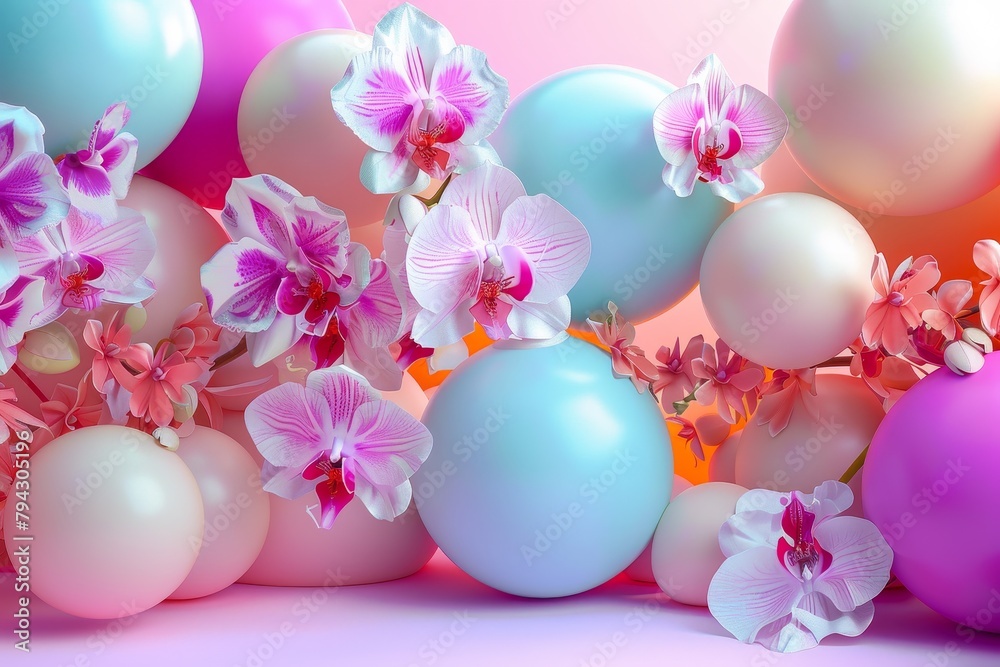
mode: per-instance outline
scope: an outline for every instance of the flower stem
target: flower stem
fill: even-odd
[[[865,447],[848,469],[842,476],[839,481],[847,485],[856,475],[864,465],[870,445]]]
[[[227,352],[217,358],[210,369],[213,372],[237,359],[247,353],[248,350],[245,336],[243,337],[237,345]]]
[[[438,204],[445,190],[451,181],[454,174],[450,174],[442,183],[438,190],[429,198],[424,198],[417,196],[414,197],[420,201],[429,209]]]
[[[16,361],[11,368],[14,372],[22,381],[39,399],[43,403],[48,401],[50,399],[41,390],[37,385],[25,372]]]
[[[847,367],[851,365],[853,357],[852,355],[846,355],[842,356],[834,357],[815,366],[815,368]]]

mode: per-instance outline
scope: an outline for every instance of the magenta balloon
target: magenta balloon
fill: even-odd
[[[188,599],[204,597],[225,589],[243,576],[259,555],[268,531],[270,512],[268,495],[261,488],[259,467],[239,443],[223,433],[198,425],[190,436],[182,438],[177,454],[186,463],[198,482],[205,509],[205,531],[202,539],[192,543],[198,554],[194,567],[179,588],[170,595],[170,599]]]
[[[200,25],[204,47],[204,69],[201,86],[192,112],[180,133],[162,154],[144,170],[144,174],[172,186],[204,207],[223,208],[225,195],[232,178],[250,176],[242,155],[237,130],[237,119],[240,97],[253,69],[270,51],[283,42],[308,31],[326,28],[353,29],[353,23],[340,0],[241,0],[237,3],[214,0],[192,0]]]
[[[1000,477],[1000,455],[995,418],[1000,412],[1000,353],[988,354],[984,368],[976,374],[961,377],[943,368],[918,382],[892,407],[876,433],[868,453],[863,480],[865,514],[877,525],[894,552],[893,570],[903,585],[925,604],[956,623],[1000,633],[1000,534],[992,515],[997,503],[997,481]]]

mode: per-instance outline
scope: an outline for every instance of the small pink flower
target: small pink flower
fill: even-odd
[[[5,448],[12,435],[29,427],[45,427],[44,422],[26,411],[16,406],[17,396],[14,389],[5,387],[0,383],[0,449]]]
[[[973,296],[973,288],[971,282],[964,280],[953,280],[943,283],[934,295],[938,307],[924,311],[922,315],[924,322],[932,328],[942,333],[947,340],[951,341],[961,337],[963,327],[958,318]]]
[[[736,422],[736,416],[747,418],[748,410],[752,412],[756,405],[758,388],[765,376],[762,368],[734,353],[730,359],[731,350],[724,340],[718,339],[715,348],[707,344],[703,345],[702,356],[692,361],[692,370],[694,377],[701,381],[695,392],[695,398],[702,406],[710,406],[716,404],[720,416],[728,423],[732,424]]]
[[[700,335],[690,339],[682,354],[679,337],[672,348],[662,346],[656,354],[658,375],[652,384],[652,390],[659,398],[662,406],[667,410],[671,410],[674,403],[684,400],[694,389],[697,383],[692,370],[692,362],[702,354],[704,347],[704,337]]]
[[[909,330],[923,324],[923,312],[937,308],[937,302],[929,293],[937,284],[941,276],[936,260],[930,255],[904,261],[890,279],[885,258],[880,252],[876,258],[872,271],[872,281],[878,296],[868,309],[862,332],[862,337],[866,345],[872,347],[881,345],[891,357],[906,351],[909,340]]]
[[[89,372],[81,378],[77,388],[58,383],[49,400],[41,404],[40,411],[47,428],[36,430],[33,442],[34,451],[62,435],[77,429],[100,424],[104,405],[102,397],[92,390],[91,378]]]
[[[758,425],[768,425],[769,434],[774,437],[786,428],[795,409],[800,406],[818,419],[819,407],[816,398],[815,369],[790,370],[792,371],[779,370],[775,372],[771,381],[762,392],[760,402],[755,414]]]
[[[995,240],[981,240],[974,245],[974,260],[978,268],[988,275],[988,279],[981,283],[984,287],[981,293],[979,302],[982,327],[990,336],[997,336],[1000,331],[1000,244]]]
[[[851,346],[851,350],[854,355],[851,362],[850,371],[854,376],[862,378],[870,389],[881,399],[887,411],[919,378],[916,368],[910,361],[899,357],[887,357],[881,347],[867,347],[859,337]]]
[[[245,414],[248,431],[265,461],[261,476],[265,490],[288,499],[294,499],[314,490],[320,502],[322,527],[329,529],[344,506],[356,495],[376,519],[391,520],[406,510],[413,498],[409,479],[430,454],[432,439],[426,427],[395,404],[382,398],[362,377],[342,367],[310,372],[305,385],[286,383],[259,396],[248,406]]]
[[[211,362],[220,351],[220,340],[223,330],[219,325],[215,323],[205,305],[199,302],[184,309],[176,319],[169,339],[175,349],[183,354],[189,360],[196,358]]]
[[[186,360],[183,354],[176,352],[166,356],[168,345],[161,345],[155,352],[146,344],[140,343],[131,347],[138,352],[128,361],[139,373],[123,384],[131,394],[129,405],[131,414],[144,422],[151,421],[159,427],[168,426],[174,419],[174,407],[187,405],[191,399],[189,386],[203,375],[204,367],[195,362]]]
[[[640,394],[645,392],[658,375],[656,366],[646,358],[644,351],[634,344],[635,334],[635,327],[621,316],[614,302],[608,302],[609,315],[599,320],[588,318],[587,322],[602,343],[609,347],[612,358],[612,372],[616,378],[629,378]]]
[[[95,351],[92,367],[92,377],[93,385],[97,391],[105,394],[109,393],[109,381],[123,386],[131,381],[132,377],[131,373],[123,367],[122,362],[134,360],[138,354],[131,344],[131,328],[124,324],[117,326],[116,321],[117,317],[113,317],[107,326],[97,320],[88,320],[84,328],[83,336],[85,344]]]
[[[698,461],[706,461],[704,447],[714,447],[722,443],[729,435],[731,431],[730,425],[718,415],[710,414],[701,416],[693,422],[679,416],[673,415],[666,418],[666,422],[676,424],[681,427],[678,434]]]

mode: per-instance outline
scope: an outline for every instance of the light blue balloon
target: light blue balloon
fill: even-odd
[[[4,0],[0,5],[0,34],[5,42],[0,49],[0,102],[26,107],[40,118],[44,126],[46,151],[53,156],[85,148],[94,124],[111,104],[125,100],[133,113],[126,129],[139,139],[137,171],[158,156],[177,135],[191,113],[200,85],[203,65],[201,33],[193,7],[188,0]]]
[[[648,392],[640,395],[629,380],[613,377],[609,355],[593,345],[562,334],[547,345],[501,342],[470,357],[444,381],[430,402],[423,419],[435,441],[430,457],[411,479],[415,501],[426,528],[445,554],[467,574],[498,590],[526,597],[560,597],[592,589],[623,571],[646,547],[670,496],[673,479],[673,460],[669,435],[659,409]]]
[[[579,218],[590,232],[593,253],[586,271],[570,294],[573,321],[580,325],[594,310],[606,310],[608,300],[615,302],[631,322],[645,321],[665,311],[686,296],[697,284],[701,259],[712,233],[733,210],[732,204],[712,194],[706,185],[699,183],[691,197],[679,198],[661,180],[665,163],[656,146],[653,131],[654,108],[676,87],[649,73],[624,67],[590,66],[559,73],[533,86],[515,99],[491,141],[505,165],[520,177],[529,194],[548,193]]]

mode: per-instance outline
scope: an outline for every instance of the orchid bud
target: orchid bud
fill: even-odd
[[[179,448],[179,437],[176,431],[167,427],[161,427],[154,430],[151,435],[156,441],[158,445],[170,451],[177,451]]]
[[[147,313],[144,307],[140,304],[131,305],[125,312],[124,319],[124,324],[128,326],[132,332],[136,332],[142,329],[147,320]]]
[[[398,203],[399,215],[405,227],[408,234],[412,235],[418,224],[427,214],[428,210],[426,206],[414,196],[408,194],[400,196]]]
[[[980,348],[963,340],[950,343],[944,351],[944,360],[947,367],[958,375],[963,375],[975,373],[982,369],[985,363],[984,354]]]
[[[185,385],[182,389],[186,397],[185,403],[172,403],[175,421],[182,424],[192,418],[198,406],[198,396],[196,390],[189,385]]]
[[[963,333],[962,340],[980,349],[985,355],[994,351],[993,342],[992,338],[985,332],[980,329],[974,328],[967,328]]]
[[[52,322],[40,328],[29,332],[25,336],[23,345],[18,353],[18,361],[26,368],[39,374],[52,375],[64,373],[76,368],[80,362],[79,346],[75,338],[65,325],[58,322]]]

